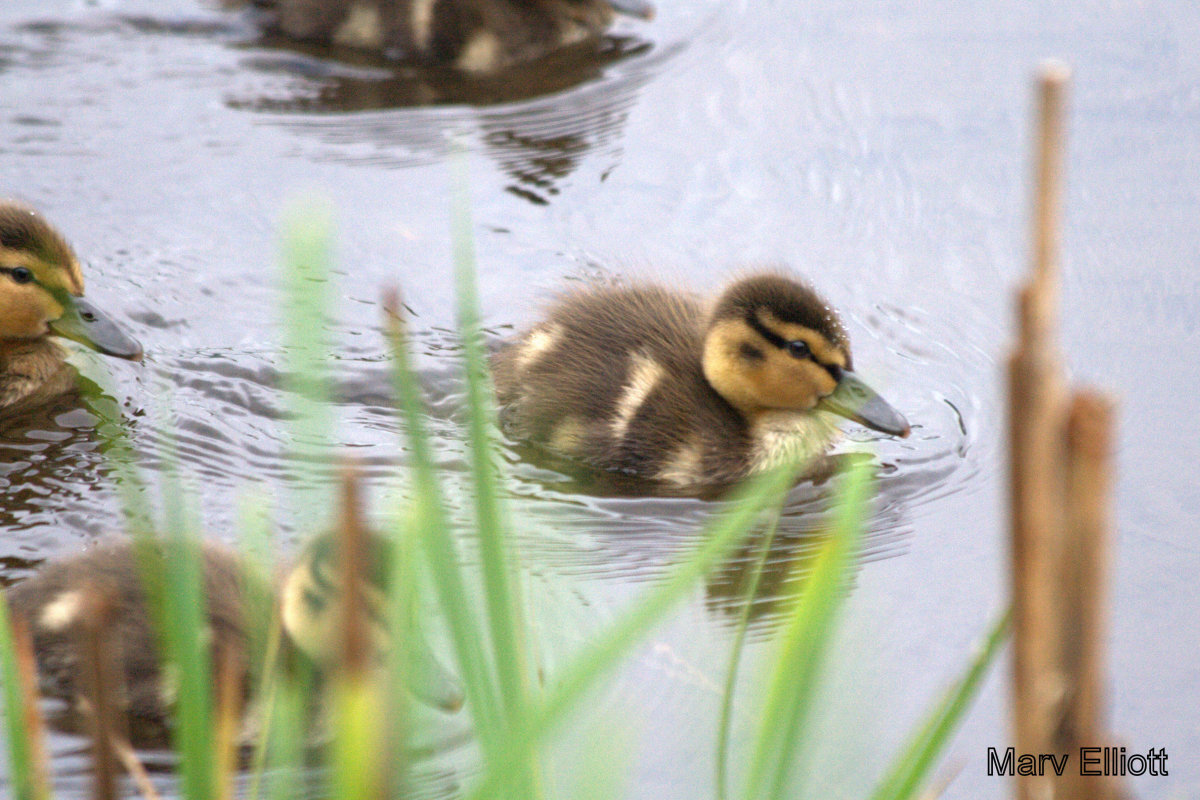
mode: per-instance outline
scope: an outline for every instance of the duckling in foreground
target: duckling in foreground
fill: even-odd
[[[790,459],[809,464],[810,473],[829,445],[835,427],[826,412],[846,417],[885,433],[905,438],[911,430],[906,420],[853,373],[849,341],[839,317],[811,287],[779,271],[737,279],[711,304],[657,285],[602,285],[579,289],[557,299],[545,320],[499,350],[492,363],[502,422],[514,434],[599,468],[642,476],[681,490],[726,485]]]
[[[175,689],[160,667],[154,628],[147,608],[142,579],[133,542],[124,538],[104,541],[87,552],[44,566],[32,577],[8,589],[7,596],[13,615],[25,619],[32,635],[41,692],[66,700],[76,709],[87,709],[81,681],[80,640],[89,602],[100,596],[110,603],[113,634],[125,690],[118,693],[128,718],[150,734],[167,729]],[[236,656],[235,684],[244,700],[249,694],[247,657],[254,615],[278,613],[289,652],[308,658],[319,674],[337,663],[338,631],[343,621],[337,541],[329,534],[312,541],[282,582],[275,613],[269,608],[270,594],[265,584],[234,552],[210,542],[202,547],[202,587],[206,601],[206,626],[215,668],[224,657]],[[463,693],[456,679],[443,669],[418,634],[405,638],[408,687],[420,701],[452,712],[462,705]],[[390,563],[385,540],[371,535],[367,541],[367,571],[363,594],[367,607],[373,656],[381,660],[390,640],[382,626],[386,585],[383,565]]]
[[[76,256],[63,237],[35,211],[17,202],[0,199],[0,415],[43,404],[75,387],[75,371],[64,362],[65,352],[52,336],[71,338],[107,355],[136,360],[141,358],[142,348],[101,311],[82,297],[84,288],[82,272]]]
[[[411,63],[454,67],[467,72],[486,73],[535,59],[563,47],[600,37],[618,12],[646,18],[654,13],[644,0],[225,0],[226,6],[253,6],[266,11],[268,26],[291,38],[353,47]]]

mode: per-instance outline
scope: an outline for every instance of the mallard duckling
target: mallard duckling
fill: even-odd
[[[546,320],[498,351],[492,363],[502,422],[517,437],[533,441],[598,468],[642,476],[681,490],[726,485],[792,458],[816,465],[832,440],[833,422],[825,412],[847,417],[879,431],[902,437],[910,433],[907,421],[853,373],[848,336],[836,313],[811,287],[782,273],[771,272],[738,279],[710,304],[658,285],[604,285],[579,289],[560,298],[550,307]]]
[[[63,237],[43,218],[27,206],[8,200],[0,200],[0,417],[21,408],[35,407],[75,387],[75,372],[64,362],[65,351],[51,338],[55,335],[76,340],[104,354],[130,359],[141,359],[142,348],[96,307],[83,298],[84,282],[78,259]]]
[[[42,693],[66,700],[75,708],[86,709],[80,678],[80,640],[89,602],[100,597],[108,604],[113,636],[124,684],[121,701],[128,718],[149,735],[167,728],[174,690],[160,668],[158,650],[133,542],[125,539],[105,540],[87,552],[43,566],[35,575],[6,591],[12,614],[23,618],[31,632]],[[226,547],[209,543],[202,547],[203,590],[206,600],[206,625],[215,669],[223,659],[234,657],[235,682],[243,701],[249,694],[247,657],[253,623],[278,613],[289,654],[308,659],[320,675],[338,660],[336,631],[343,618],[336,542],[331,535],[318,537],[301,555],[282,582],[274,612],[267,583]],[[419,634],[406,638],[409,688],[422,701],[446,710],[458,710],[464,699],[458,682],[440,666]],[[375,536],[368,537],[367,572],[363,595],[367,606],[374,657],[381,657],[389,639],[381,627],[385,586],[386,542]]]
[[[611,23],[616,12],[646,17],[653,13],[644,0],[224,0],[228,6],[252,5],[266,11],[268,26],[291,38],[341,45],[374,52],[410,63],[455,67],[466,72],[485,73],[535,59],[563,47],[599,37]]]

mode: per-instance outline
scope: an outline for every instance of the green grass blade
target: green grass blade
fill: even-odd
[[[476,288],[474,238],[471,223],[466,154],[461,148],[452,157],[454,196],[452,226],[460,334],[463,346],[476,530],[479,541],[484,594],[503,718],[501,728],[486,735],[489,740],[502,740],[509,730],[519,726],[528,702],[528,638],[519,618],[520,590],[511,549],[507,546],[511,530],[500,497],[491,422],[495,417],[484,354]],[[515,790],[523,799],[539,796],[533,775],[537,767],[531,763],[526,781]]]
[[[866,507],[869,481],[864,463],[852,467],[843,477],[839,507],[832,536],[819,554],[782,635],[765,698],[761,725],[747,775],[744,797],[750,800],[783,797],[792,768],[799,759],[804,741],[800,734],[812,706],[820,675],[820,669],[831,640],[835,615],[843,600],[845,575],[856,553]]]
[[[953,735],[977,693],[988,670],[997,657],[1010,632],[1011,610],[1006,610],[992,625],[981,647],[964,672],[927,717],[925,721],[898,755],[872,795],[870,800],[900,800],[913,797],[926,780],[938,757]]]
[[[467,797],[471,800],[492,799],[515,778],[513,765],[523,763],[526,751],[539,745],[553,728],[561,722],[591,687],[634,647],[638,639],[664,618],[666,614],[745,538],[765,508],[779,503],[795,479],[792,469],[780,469],[758,476],[736,494],[726,510],[698,536],[702,543],[670,570],[664,579],[635,604],[634,608],[572,660],[546,692],[542,701],[532,707],[523,726],[511,733],[502,758],[496,760]]]
[[[284,351],[283,383],[290,421],[291,455],[296,460],[298,474],[302,475],[330,462],[329,447],[333,425],[330,384],[327,372],[330,354],[326,330],[331,284],[329,270],[332,235],[332,212],[321,204],[310,201],[292,207],[285,213],[282,249],[282,327]],[[333,505],[331,480],[306,481],[319,487],[314,491],[291,493],[293,518],[307,520],[322,519]]]
[[[291,800],[309,796],[304,778],[304,757],[307,699],[312,691],[311,677],[301,670],[301,675],[285,675],[275,682],[274,690],[269,708],[269,722],[271,733],[268,742],[267,770],[270,800]]]
[[[175,743],[180,755],[181,782],[184,796],[192,800],[208,800],[216,796],[215,773],[212,652],[210,648],[203,575],[203,555],[198,541],[194,537],[183,502],[183,491],[175,474],[173,463],[169,463],[164,475],[164,557],[162,599],[164,606],[162,638],[166,646],[167,661],[176,681],[176,718]]]
[[[722,697],[722,702],[718,725],[718,736],[716,748],[716,771],[715,775],[716,797],[720,800],[727,799],[728,767],[728,748],[734,696],[736,689],[736,681],[750,616],[764,567],[769,556],[777,530],[782,509],[775,509],[762,542],[760,554],[755,564],[745,595],[745,603],[739,618],[734,641],[731,646],[731,655]]]
[[[477,726],[486,732],[500,729],[495,686],[483,648],[481,631],[468,594],[454,539],[454,531],[440,484],[425,423],[425,414],[397,301],[389,301],[389,333],[393,355],[393,381],[407,432],[414,486],[414,494],[411,518],[425,557],[439,605],[446,617],[452,646],[469,707]],[[483,743],[491,748],[489,740]]]
[[[8,746],[9,781],[14,788],[16,800],[45,800],[48,796],[47,787],[43,784],[35,762],[35,744],[30,738],[32,734],[26,724],[26,706],[21,687],[11,618],[6,594],[0,591],[0,678],[2,682],[4,709],[4,723]]]

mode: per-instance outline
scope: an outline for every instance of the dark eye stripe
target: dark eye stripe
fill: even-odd
[[[772,345],[784,350],[788,349],[789,341],[763,325],[755,314],[748,314],[745,319],[746,323],[756,332]],[[810,351],[807,356],[815,364],[825,369],[835,381],[840,381],[843,373],[843,368],[834,364],[827,364],[817,360],[816,356]]]
[[[761,322],[755,314],[749,314],[746,318],[747,324],[768,342],[777,348],[784,349],[787,347],[787,340],[765,326]]]

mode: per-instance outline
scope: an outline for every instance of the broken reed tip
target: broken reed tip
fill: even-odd
[[[1040,83],[1044,85],[1062,86],[1070,80],[1071,74],[1071,67],[1065,62],[1058,59],[1046,59],[1040,63],[1038,70],[1038,78]]]
[[[1104,393],[1088,389],[1075,392],[1068,414],[1067,429],[1068,444],[1071,450],[1096,459],[1104,458],[1110,455],[1112,450],[1112,434],[1114,402],[1111,397]]]

